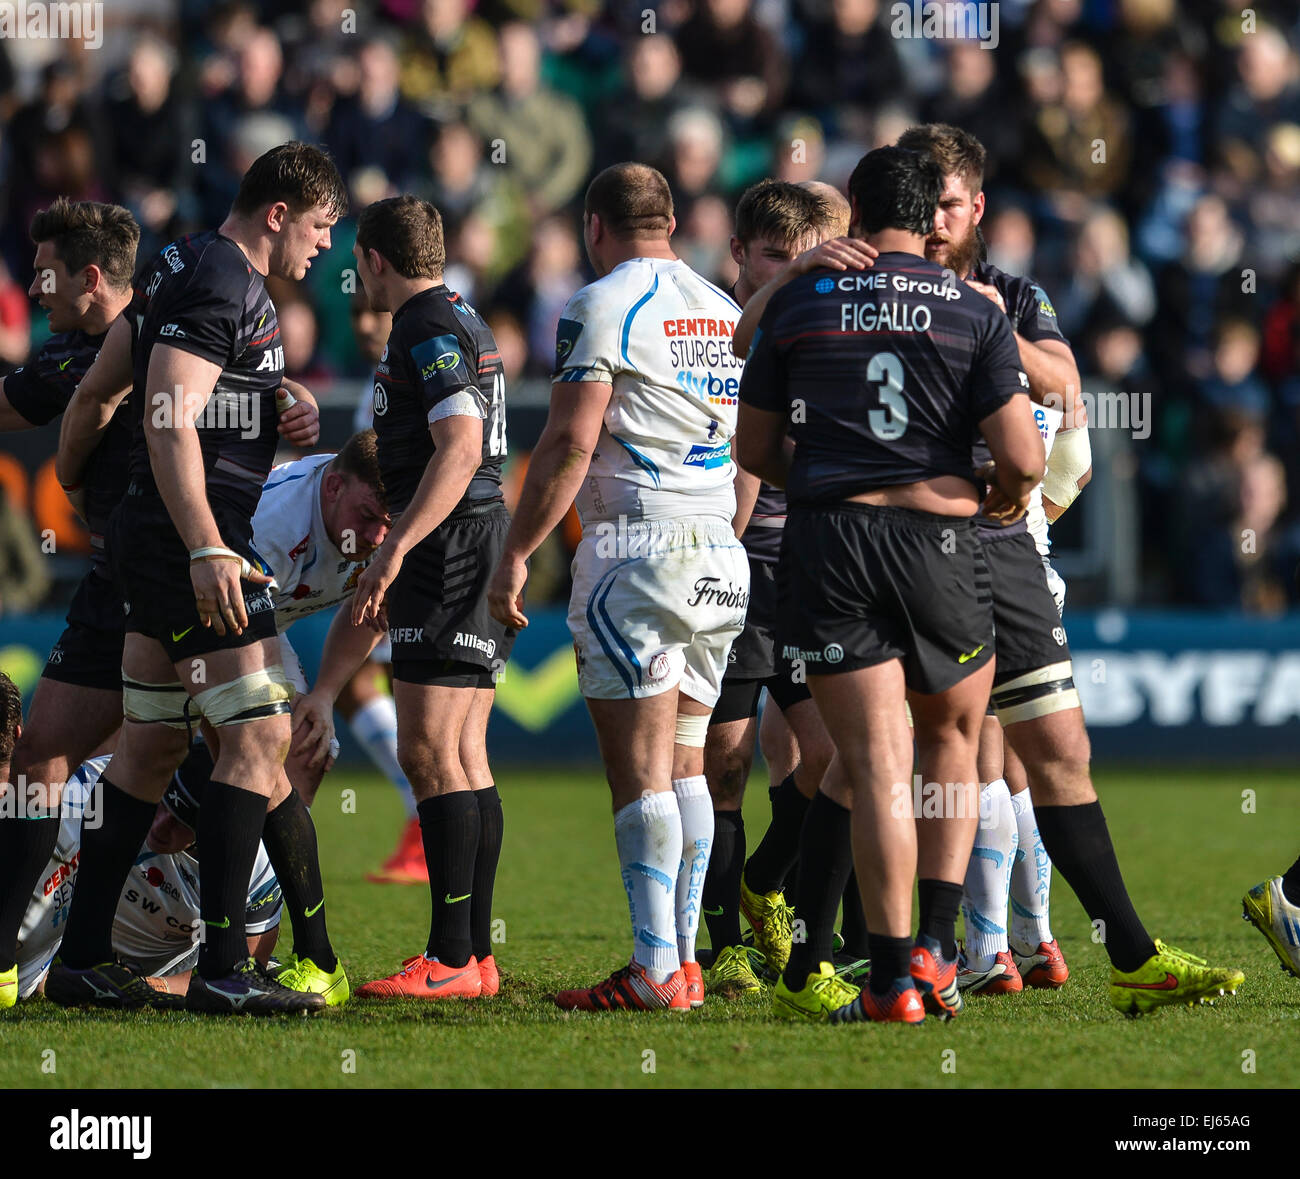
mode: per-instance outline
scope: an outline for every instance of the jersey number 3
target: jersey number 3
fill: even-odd
[[[868,423],[873,433],[883,441],[897,440],[905,433],[908,423],[908,406],[903,396],[903,368],[896,354],[887,352],[874,355],[867,366],[866,382],[878,385],[879,402],[883,408],[871,409],[868,414]]]

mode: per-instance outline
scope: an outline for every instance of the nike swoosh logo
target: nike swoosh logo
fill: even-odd
[[[426,976],[426,988],[433,990],[439,989],[465,976],[469,971],[463,971],[459,973],[437,981],[432,980]]]
[[[180,641],[195,628],[192,626],[179,633],[172,632],[172,642],[178,642]]]
[[[1178,987],[1178,979],[1171,973],[1167,972],[1164,980],[1158,983],[1150,983],[1144,984],[1123,982],[1115,983],[1114,985],[1130,989],[1172,990]]]
[[[451,904],[460,902],[468,899],[473,894],[464,894],[463,896],[453,897],[448,893],[444,898],[444,903]]]
[[[702,910],[706,916],[720,916],[724,915],[725,910],[722,906],[716,909],[710,909],[706,907]]]
[[[72,357],[70,357],[58,365],[59,372],[65,370],[67,366],[71,363]]]
[[[958,663],[963,664],[977,656],[984,648],[985,644],[981,644],[970,653],[958,655]]]
[[[311,917],[322,908],[324,902],[323,898],[314,908],[305,909],[305,917]]]
[[[230,918],[226,918],[220,921],[213,920],[206,923],[216,928],[229,928],[230,924]]]

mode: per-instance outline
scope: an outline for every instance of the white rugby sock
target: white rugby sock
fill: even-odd
[[[1053,940],[1050,928],[1050,900],[1051,862],[1041,840],[1029,790],[1025,790],[1011,797],[1019,835],[1019,846],[1011,878],[1011,937],[1022,954],[1031,953],[1040,942],[1049,943]]]
[[[674,779],[672,784],[681,817],[682,835],[682,851],[676,886],[676,923],[678,952],[682,962],[695,962],[695,946],[698,929],[703,886],[707,872],[714,832],[713,807],[705,776],[700,775],[682,779]]]
[[[622,877],[628,898],[634,942],[633,960],[644,967],[652,982],[663,983],[680,967],[676,937],[676,880],[681,860],[681,817],[674,792],[648,793],[615,813],[615,833]]]
[[[358,709],[349,722],[352,733],[381,772],[390,779],[402,797],[408,818],[416,817],[416,804],[411,787],[399,764],[397,756],[397,721],[395,704],[391,696],[381,694]]]
[[[1008,949],[1006,919],[1010,875],[1018,840],[1017,830],[1007,783],[1000,778],[982,786],[980,798],[980,819],[965,880],[962,902],[962,912],[965,925],[965,951],[968,969],[982,971],[991,968],[998,953]]]

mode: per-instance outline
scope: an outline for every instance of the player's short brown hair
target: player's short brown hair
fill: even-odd
[[[353,477],[374,489],[382,501],[385,495],[377,448],[377,434],[372,428],[352,435],[331,462],[330,469]]]
[[[276,146],[257,158],[242,177],[232,208],[234,214],[250,217],[269,205],[284,201],[294,215],[300,215],[319,205],[336,218],[344,215],[348,208],[346,188],[331,157],[323,149],[298,141],[292,141]]]
[[[357,226],[357,243],[363,251],[375,249],[391,264],[400,276],[410,279],[422,278],[441,279],[446,259],[442,217],[434,205],[410,195],[403,195],[374,202],[361,212]]]
[[[17,737],[17,728],[22,720],[22,698],[18,688],[6,673],[0,671],[0,765],[7,765],[11,760]]]
[[[986,160],[986,149],[977,137],[955,126],[939,123],[929,123],[911,127],[901,135],[896,146],[930,156],[941,168],[945,177],[955,174],[965,180],[973,196],[982,190]]]
[[[760,239],[795,246],[813,234],[818,233],[831,221],[831,213],[825,201],[818,195],[793,183],[767,178],[751,186],[741,195],[735,214],[735,235],[744,246]]]
[[[56,255],[70,274],[77,274],[91,264],[97,265],[110,285],[120,291],[130,288],[141,230],[131,213],[121,206],[88,201],[74,202],[60,196],[47,208],[37,213],[31,222],[30,237],[35,244],[51,241]]]
[[[667,180],[659,171],[648,165],[630,162],[613,165],[600,172],[590,183],[585,194],[584,210],[587,215],[598,215],[607,231],[617,240],[654,239],[667,240],[674,213],[672,194]]]

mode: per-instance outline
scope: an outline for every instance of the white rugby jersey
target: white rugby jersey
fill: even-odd
[[[299,618],[333,606],[351,596],[365,561],[340,553],[327,534],[320,511],[320,490],[326,469],[334,454],[310,456],[274,467],[268,477],[253,519],[253,548],[278,586],[273,591],[277,630],[282,632]]]
[[[199,905],[198,860],[186,852],[161,856],[145,847],[141,850],[125,884],[114,919],[112,945],[124,960],[156,978],[190,969],[197,962]],[[112,756],[104,755],[84,762],[65,786],[61,827],[53,856],[39,880],[21,925],[18,950],[19,996],[29,998],[44,977],[61,943],[80,860],[82,815],[91,796],[91,791]],[[246,909],[246,932],[257,935],[279,924],[281,913],[281,890],[263,846],[259,843]]]
[[[734,300],[679,261],[640,258],[627,261],[571,297],[558,324],[555,380],[610,382],[613,391],[587,477],[575,503],[585,527],[594,521],[659,519],[683,516],[719,516],[729,521],[735,516],[734,474],[731,447],[737,419],[737,398],[743,361],[732,353],[731,343],[740,310]]]
[[[1040,555],[1047,557],[1050,551],[1049,524],[1043,509],[1042,482],[1032,490],[1026,514],[1026,524]],[[1043,441],[1045,454],[1049,459],[1055,437],[1063,420],[1063,412],[1055,408],[1031,403],[1036,423]]]

